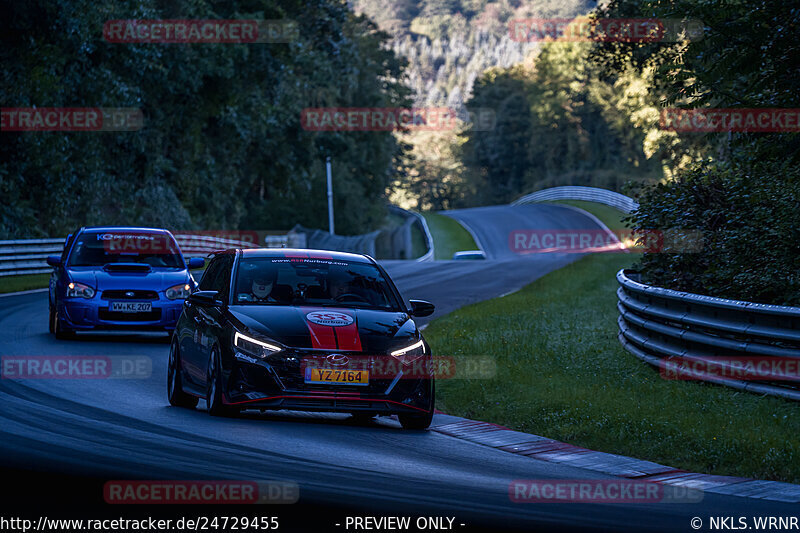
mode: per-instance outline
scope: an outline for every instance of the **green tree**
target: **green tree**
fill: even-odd
[[[155,224],[177,229],[203,228],[286,229],[298,222],[308,226],[326,226],[323,158],[330,154],[335,160],[336,177],[337,231],[358,234],[381,225],[387,189],[401,149],[391,133],[317,133],[303,130],[299,121],[303,108],[326,106],[405,106],[409,90],[402,85],[403,63],[384,45],[388,37],[364,17],[357,17],[339,0],[242,0],[221,4],[208,0],[142,1],[131,8],[112,1],[65,0],[56,6],[44,0],[21,3],[2,0],[4,45],[0,51],[4,68],[0,76],[0,100],[4,106],[140,107],[145,115],[145,127],[138,132],[100,133],[0,132],[0,193],[5,197],[0,213],[0,237],[61,235],[81,224]],[[300,35],[290,43],[174,45],[156,44],[113,44],[102,40],[103,23],[111,19],[286,19],[296,22]]]

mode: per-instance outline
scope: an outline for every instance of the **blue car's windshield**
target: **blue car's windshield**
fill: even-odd
[[[234,303],[240,305],[300,305],[362,307],[386,310],[399,310],[400,306],[389,285],[377,268],[370,264],[321,259],[288,259],[271,257],[243,258],[238,265],[234,297]]]
[[[84,232],[79,235],[70,256],[68,266],[76,267],[91,266],[100,266],[116,263],[135,263],[146,264],[152,267],[184,268],[184,263],[178,246],[172,237],[166,234],[119,230],[117,231],[91,232]]]

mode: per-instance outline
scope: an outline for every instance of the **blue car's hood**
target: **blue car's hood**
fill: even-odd
[[[179,270],[155,268],[148,272],[108,272],[98,267],[73,267],[68,270],[69,277],[73,281],[86,284],[100,291],[104,290],[141,289],[163,290],[172,286],[188,282],[189,276],[187,270]]]

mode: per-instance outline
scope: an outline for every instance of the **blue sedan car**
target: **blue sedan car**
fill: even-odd
[[[173,235],[168,230],[136,227],[88,227],[68,236],[62,254],[47,257],[47,263],[54,267],[49,286],[49,329],[58,338],[69,338],[77,331],[121,329],[130,330],[150,330],[172,332],[180,315],[184,301],[197,285],[188,270],[204,266],[204,258],[194,258],[185,260]]]

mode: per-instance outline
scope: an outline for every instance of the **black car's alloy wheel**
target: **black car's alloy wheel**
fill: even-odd
[[[180,354],[177,339],[173,339],[170,348],[167,379],[167,385],[168,399],[171,405],[179,407],[194,408],[197,406],[198,398],[186,393],[183,389],[180,369]]]
[[[237,410],[223,404],[222,399],[222,379],[221,370],[219,364],[219,354],[218,350],[215,346],[211,352],[208,367],[206,401],[209,414],[213,416],[231,416],[235,414]]]

